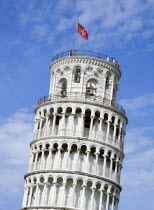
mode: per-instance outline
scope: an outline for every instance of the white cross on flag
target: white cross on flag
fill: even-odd
[[[81,26],[78,22],[78,33],[86,40],[88,40],[88,32],[83,28],[85,27]]]

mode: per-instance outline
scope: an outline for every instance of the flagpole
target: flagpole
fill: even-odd
[[[76,32],[76,49],[78,53],[78,24],[79,20],[77,19]]]

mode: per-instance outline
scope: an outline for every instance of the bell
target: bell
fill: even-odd
[[[77,77],[77,82],[80,83],[80,77]]]
[[[89,90],[89,95],[94,95],[94,90],[92,89]]]
[[[66,90],[65,90],[61,92],[62,97],[63,96],[66,96]]]

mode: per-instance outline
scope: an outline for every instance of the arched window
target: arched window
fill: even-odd
[[[81,77],[81,72],[80,68],[76,68],[74,72],[74,82],[79,83],[80,83]]]
[[[62,78],[62,80],[61,78],[59,82],[60,86],[60,93],[62,97],[65,97],[67,93],[67,80],[64,78]]]
[[[86,88],[86,94],[87,98],[88,98],[95,95],[96,93],[96,89],[97,91],[96,84],[99,82],[95,79],[91,79],[89,80],[88,80]]]

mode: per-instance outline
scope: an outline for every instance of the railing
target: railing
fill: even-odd
[[[53,57],[52,62],[58,59],[69,56],[84,56],[98,58],[104,60],[105,60],[114,64],[119,67],[119,63],[117,62],[115,58],[109,57],[108,55],[104,55],[104,54],[91,51],[86,51],[84,50],[80,51],[74,50],[70,50],[68,51],[67,51],[60,53]]]
[[[90,101],[98,103],[102,103],[103,105],[111,107],[119,111],[125,115],[126,114],[125,110],[122,106],[117,103],[106,98],[104,98],[99,96],[95,96],[95,95],[91,97],[88,95],[76,92],[77,93],[70,93],[65,95],[65,96],[60,94],[50,95],[50,97],[45,96],[39,99],[38,104],[39,105],[46,102],[50,101],[61,100],[73,100],[86,101]]]
[[[38,105],[43,103],[49,101],[49,98],[46,96],[43,97],[38,100]]]

